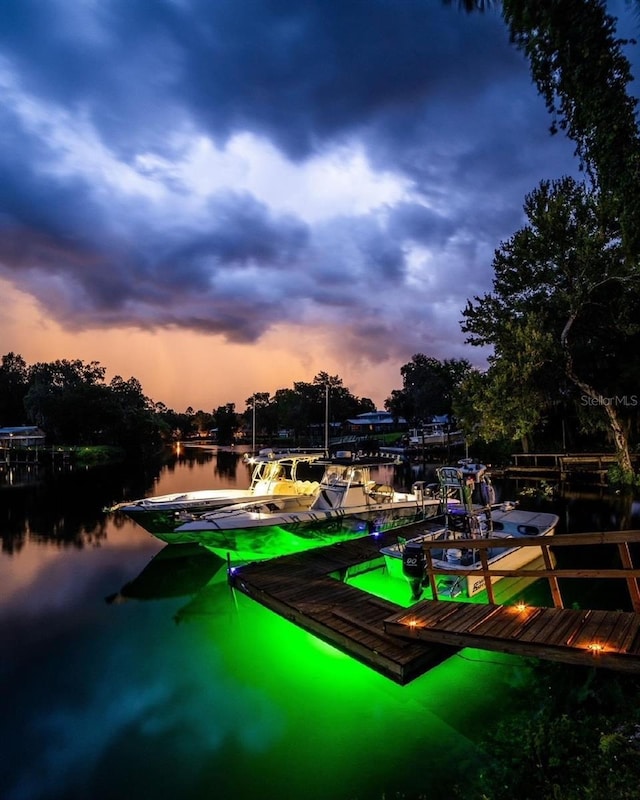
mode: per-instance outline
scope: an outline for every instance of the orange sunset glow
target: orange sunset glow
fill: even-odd
[[[391,389],[401,385],[399,365],[394,363],[360,365],[338,362],[332,353],[330,340],[322,346],[323,330],[309,330],[291,325],[273,330],[260,343],[243,345],[226,343],[221,337],[178,330],[145,331],[131,328],[91,329],[79,332],[64,330],[58,322],[45,314],[33,298],[17,290],[5,281],[0,281],[0,291],[4,299],[0,313],[4,352],[20,353],[28,364],[59,359],[98,361],[106,370],[107,381],[117,374],[126,379],[132,376],[140,380],[145,395],[178,411],[184,411],[187,406],[208,411],[230,402],[235,403],[237,411],[244,411],[246,399],[256,392],[274,393],[276,389],[291,387],[296,380],[310,382],[320,370],[339,375],[355,395],[372,399],[381,408]]]
[[[176,410],[210,410],[232,402],[240,412],[249,396],[312,381],[320,371],[338,377],[354,396],[371,399],[378,408],[402,383],[401,368],[419,353],[435,359],[463,359],[482,369],[489,353],[466,344],[459,320],[469,299],[491,290],[493,252],[522,224],[524,198],[542,179],[579,171],[566,136],[548,136],[548,113],[531,80],[525,56],[512,45],[500,13],[458,14],[442,3],[372,3],[356,3],[347,14],[341,4],[253,5],[249,14],[237,3],[161,2],[141,5],[78,3],[71,12],[47,1],[22,14],[6,14],[0,34],[0,125],[2,129],[0,207],[0,335],[2,354],[17,353],[29,364],[64,359],[100,362],[107,377],[138,378],[146,396]]]

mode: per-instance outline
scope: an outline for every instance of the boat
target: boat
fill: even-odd
[[[426,424],[419,428],[414,428],[409,431],[408,436],[408,444],[412,447],[434,447],[438,446],[443,447],[447,445],[457,444],[463,441],[463,435],[461,430],[451,430],[450,423],[439,422]]]
[[[236,559],[251,560],[297,551],[348,538],[375,533],[413,523],[436,515],[440,510],[440,498],[432,495],[423,481],[415,482],[411,492],[398,492],[390,484],[376,482],[371,476],[371,469],[397,462],[371,456],[354,457],[349,453],[338,453],[335,458],[323,460],[324,472],[314,496],[296,495],[237,503],[189,519],[172,531],[156,533],[157,538],[168,543],[198,542],[222,556],[233,553]]]
[[[106,510],[112,512],[121,512],[154,535],[173,531],[179,525],[183,523],[185,513],[197,515],[234,503],[251,500],[265,502],[284,495],[302,497],[304,502],[310,503],[319,485],[318,480],[300,479],[299,472],[303,467],[311,466],[324,456],[323,452],[304,452],[278,451],[267,448],[254,455],[245,455],[245,462],[253,468],[250,486],[244,489],[217,489],[188,491],[155,496],[119,503]]]
[[[454,599],[471,600],[486,589],[481,553],[486,553],[488,567],[512,570],[527,567],[532,569],[543,565],[542,550],[537,547],[518,547],[517,540],[523,537],[545,537],[553,535],[559,519],[556,514],[518,509],[515,503],[474,504],[471,499],[466,475],[456,467],[444,467],[437,470],[441,494],[446,498],[444,505],[444,524],[426,529],[417,536],[409,539],[399,538],[395,544],[380,548],[390,577],[402,578],[410,584],[412,602],[421,599],[425,588],[430,587],[428,571],[432,570],[438,599]],[[520,580],[494,575],[490,577],[492,586],[499,583],[500,601],[494,591],[497,603],[536,579]],[[501,541],[494,546],[479,549],[478,542],[482,538]],[[429,547],[431,564],[428,570],[425,543],[436,543],[441,546]],[[453,491],[458,491],[459,502],[451,505]],[[466,570],[464,575],[451,574],[450,570]]]

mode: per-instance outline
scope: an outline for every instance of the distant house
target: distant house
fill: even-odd
[[[347,428],[354,433],[381,433],[404,429],[408,426],[405,419],[401,417],[396,417],[390,413],[385,411],[375,411],[361,414],[354,418],[348,419],[346,423]]]
[[[26,447],[40,445],[44,445],[45,441],[45,435],[43,431],[36,426],[18,426],[14,427],[0,427],[0,447]]]

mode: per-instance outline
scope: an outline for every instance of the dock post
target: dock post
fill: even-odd
[[[434,573],[432,556],[430,549],[426,549],[425,553],[426,557],[427,565],[427,572],[431,591],[433,600],[435,601],[439,600],[437,591],[437,587]]]
[[[549,576],[548,580],[555,608],[564,608],[563,601],[560,590],[558,580],[555,576]],[[545,566],[545,569],[553,571],[554,567],[549,551],[549,545],[542,543],[542,553]]]
[[[629,576],[626,580],[633,608],[635,613],[640,613],[640,590],[638,586],[637,578]],[[618,548],[622,564],[625,569],[634,569],[628,542],[619,542]]]
[[[495,598],[491,578],[489,571],[488,558],[486,549],[482,548],[480,551],[480,555],[482,566],[482,570],[485,582],[485,586],[489,604],[495,605]]]

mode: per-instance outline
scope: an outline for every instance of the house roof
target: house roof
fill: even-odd
[[[402,417],[396,418],[391,413],[383,411],[377,411],[373,412],[366,412],[357,416],[358,417],[348,419],[347,422],[352,425],[392,424],[404,424],[407,422]]]

